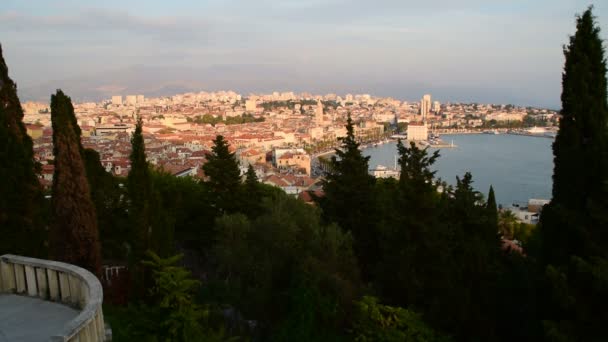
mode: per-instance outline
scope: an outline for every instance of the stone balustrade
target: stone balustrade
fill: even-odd
[[[55,336],[49,336],[50,341],[66,341],[91,342],[104,341],[105,337],[104,319],[102,310],[103,292],[100,282],[92,273],[80,267],[60,262],[10,255],[2,255],[0,259],[0,293],[9,293],[37,298],[60,303],[76,308],[80,312],[77,317],[66,323],[61,333]]]

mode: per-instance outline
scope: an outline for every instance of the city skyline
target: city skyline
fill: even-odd
[[[9,0],[0,4],[0,36],[11,73],[25,99],[46,99],[55,88],[63,88],[79,100],[95,99],[115,93],[142,93],[148,97],[185,91],[232,89],[240,93],[286,91],[321,93],[365,93],[413,101],[428,93],[445,101],[500,103],[558,108],[563,64],[562,46],[573,32],[574,14],[582,12],[589,3],[578,1],[500,2],[464,1],[456,5],[446,1],[432,1],[426,4],[410,1],[382,1],[371,4],[363,1],[265,1],[252,3],[241,1],[184,1],[168,4],[158,1],[108,2],[92,5],[74,1],[58,1],[51,4],[40,1],[21,2]],[[608,5],[595,3],[595,11],[600,23],[606,21]],[[601,27],[604,38],[608,29],[604,23]]]

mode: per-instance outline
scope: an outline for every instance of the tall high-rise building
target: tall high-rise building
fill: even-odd
[[[139,104],[144,103],[145,99],[144,95],[137,95],[136,98],[136,102]]]
[[[440,102],[438,101],[434,101],[432,107],[432,111],[436,113],[440,112]]]
[[[323,105],[321,101],[319,99],[317,102],[317,105],[315,109],[315,121],[317,125],[322,125],[323,123]]]
[[[112,96],[112,98],[111,100],[113,105],[122,105],[122,96],[118,95],[119,96]]]
[[[125,103],[128,105],[135,105],[137,103],[137,99],[136,95],[127,95],[126,98]]]
[[[431,108],[431,95],[429,94],[425,94],[421,100],[420,105],[420,113],[422,117],[422,121],[426,121],[426,119],[428,115]]]
[[[256,98],[254,97],[250,97],[250,98],[246,100],[245,105],[247,113],[248,112],[255,112],[256,110],[257,105]]]

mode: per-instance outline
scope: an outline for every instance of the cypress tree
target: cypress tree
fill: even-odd
[[[52,258],[84,267],[97,275],[101,275],[101,259],[96,212],[91,196],[84,163],[83,150],[80,139],[81,131],[77,124],[71,99],[59,89],[56,94],[51,97],[51,111],[55,164],[52,189],[52,220],[50,245]]]
[[[144,139],[142,132],[143,120],[139,117],[134,132],[131,138],[132,151],[130,157],[131,168],[127,178],[128,191],[130,202],[131,233],[129,238],[132,249],[131,261],[138,261],[142,259],[146,250],[150,247],[151,219],[151,210],[150,199],[152,195],[152,186],[150,174],[149,165],[146,159]]]
[[[487,203],[486,204],[486,209],[488,217],[489,223],[496,226],[497,229],[498,227],[498,211],[493,187],[491,185],[489,190]]]
[[[207,162],[203,165],[203,169],[208,179],[208,183],[216,198],[216,209],[222,212],[226,211],[230,212],[238,208],[238,204],[241,199],[239,195],[241,183],[240,171],[238,162],[235,157],[235,154],[229,151],[229,145],[222,135],[218,135],[213,142],[212,153],[208,158]]]
[[[87,148],[84,151],[84,159],[87,176],[91,192],[91,197],[96,209],[99,233],[104,258],[118,259],[124,256],[123,245],[125,232],[127,227],[126,216],[126,211],[123,205],[122,197],[123,191],[119,186],[118,180],[113,175],[106,171],[101,162],[99,153],[93,149]]]
[[[263,209],[262,204],[261,197],[263,197],[262,189],[260,188],[260,184],[255,171],[252,165],[249,165],[247,170],[246,175],[244,186],[244,204],[243,211],[248,217],[253,218],[258,217]]]
[[[36,173],[38,166],[34,159],[32,139],[27,135],[23,121],[23,113],[17,93],[17,85],[8,77],[8,69],[2,54],[2,49],[0,45],[0,237],[0,255],[6,253],[23,254],[31,256],[40,256],[44,239],[44,230],[38,219],[38,209],[42,204],[42,192]]]
[[[561,263],[567,260],[572,253],[580,256],[601,255],[608,256],[608,218],[605,213],[608,212],[608,204],[606,198],[608,194],[608,114],[606,64],[599,26],[595,25],[591,7],[577,18],[577,31],[570,39],[569,45],[564,48],[564,54],[566,59],[562,79],[562,108],[558,134],[553,145],[554,161],[553,188],[553,197],[549,206],[543,210],[541,219],[544,259],[547,263]]]
[[[553,146],[554,159],[553,198],[549,205],[543,208],[540,225],[541,247],[541,261],[545,268],[543,288],[543,328],[547,340],[578,341],[602,341],[606,339],[605,324],[608,320],[608,312],[605,307],[608,297],[608,286],[606,280],[608,269],[608,112],[606,62],[599,27],[596,23],[590,6],[582,15],[577,17],[577,29],[564,51],[566,58],[562,80],[562,106],[559,130]]]
[[[320,202],[326,220],[337,223],[344,230],[352,233],[355,241],[354,245],[364,276],[368,276],[377,255],[377,238],[375,232],[374,184],[376,179],[368,173],[369,156],[365,158],[359,149],[359,144],[355,139],[353,122],[349,113],[346,126],[347,136],[339,138],[341,146],[335,150],[335,155],[331,158],[329,170],[323,183],[323,188],[325,195]]]

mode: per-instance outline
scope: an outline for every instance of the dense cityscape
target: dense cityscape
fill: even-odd
[[[115,96],[101,103],[82,103],[74,105],[76,117],[83,134],[83,145],[99,152],[105,169],[117,176],[126,176],[129,171],[130,135],[134,130],[137,118],[142,117],[147,157],[153,165],[175,175],[203,177],[202,167],[217,135],[222,135],[235,150],[243,175],[249,165],[253,165],[257,174],[265,183],[279,187],[293,195],[309,189],[316,184],[318,161],[314,159],[320,153],[332,151],[339,143],[338,139],[346,135],[345,122],[348,113],[355,122],[355,135],[359,141],[369,145],[381,143],[392,136],[402,136],[414,141],[428,142],[430,136],[444,132],[476,132],[512,129],[536,128],[531,133],[543,133],[546,126],[550,130],[557,125],[558,116],[555,110],[518,107],[511,105],[455,104],[431,101],[431,95],[426,95],[418,102],[401,101],[390,98],[377,98],[367,94],[338,96],[334,94],[315,96],[311,94],[275,93],[267,95],[250,95],[246,98],[232,91],[188,93],[164,98],[146,98],[142,95]],[[43,166],[43,181],[48,187],[52,182],[52,132],[48,104],[27,102],[23,104],[28,133],[33,139],[37,159]]]

